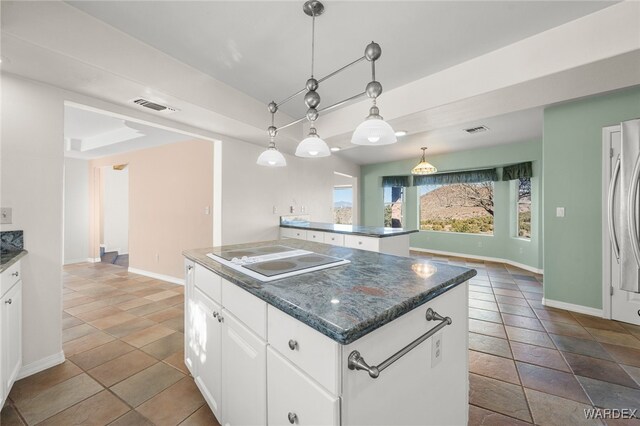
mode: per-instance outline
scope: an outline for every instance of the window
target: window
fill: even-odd
[[[494,205],[493,200],[494,188],[493,181],[474,183],[438,184],[421,186],[419,190],[420,230],[441,231],[493,235],[494,221]]]
[[[352,224],[353,216],[353,187],[349,185],[334,187],[333,201],[334,223],[337,224]]]
[[[404,187],[384,187],[384,226],[394,228],[402,228],[404,204]]]
[[[520,238],[531,239],[531,178],[520,178],[516,181],[517,187],[517,199],[516,212],[517,236]]]

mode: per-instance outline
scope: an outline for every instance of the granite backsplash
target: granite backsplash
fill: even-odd
[[[5,253],[18,251],[22,251],[24,249],[23,230],[15,230],[13,231],[4,231],[0,232],[0,252]]]

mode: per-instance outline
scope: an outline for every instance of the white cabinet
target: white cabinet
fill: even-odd
[[[281,238],[293,238],[305,240],[307,239],[307,231],[305,230],[290,228],[280,228],[280,232]]]
[[[316,231],[312,230],[308,230],[310,231],[307,231],[307,240],[320,243],[324,243],[324,238],[325,232]]]
[[[224,415],[222,404],[222,326],[220,319],[222,309],[219,305],[204,294],[196,287],[193,294],[191,320],[187,332],[193,335],[195,342],[195,348],[193,348],[193,357],[195,374],[194,378],[196,383],[217,419],[222,419]]]
[[[324,243],[339,246],[344,246],[345,244],[345,237],[343,234],[331,233],[325,233],[324,236]]]
[[[20,279],[20,262],[18,262],[7,270],[3,272],[0,278],[3,293],[0,298],[0,395],[0,409],[5,401],[13,384],[17,377],[22,366],[22,282]]]
[[[379,238],[366,237],[357,235],[345,235],[344,244],[346,247],[378,252],[379,250]]]
[[[184,361],[187,368],[190,372],[192,376],[196,376],[194,367],[195,353],[197,346],[197,341],[195,337],[195,328],[191,326],[194,322],[193,314],[196,311],[194,306],[196,302],[193,295],[194,291],[195,266],[195,262],[185,259],[185,297],[184,326]]]
[[[294,424],[301,425],[340,425],[340,407],[339,398],[331,394],[318,385],[304,373],[275,351],[270,346],[267,350],[268,386],[268,422],[269,426]]]
[[[223,387],[223,426],[261,425],[266,423],[266,342],[257,336],[225,309],[222,314],[223,324],[223,377],[222,381]]]

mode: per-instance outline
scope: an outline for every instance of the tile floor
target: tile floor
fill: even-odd
[[[63,347],[67,360],[62,364],[17,382],[10,393],[8,402],[2,410],[0,420],[1,426],[28,425],[154,425],[218,425],[216,421],[183,364],[183,300],[184,287],[128,273],[124,268],[106,263],[72,265],[64,268]]]
[[[77,264],[64,269],[63,339],[67,362],[16,383],[1,414],[0,422],[3,426],[43,424],[50,425],[218,425],[183,365],[183,287],[128,273],[122,267],[106,264]],[[471,281],[469,294],[470,360],[469,425],[518,425],[527,423],[565,425],[604,423],[585,419],[583,409],[592,407],[640,409],[640,327],[544,307],[541,303],[542,277],[507,265],[413,253],[417,257],[474,267],[479,274]],[[640,423],[619,421],[608,423],[612,425]]]

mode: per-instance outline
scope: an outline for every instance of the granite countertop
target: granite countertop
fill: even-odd
[[[328,232],[357,235],[378,238],[390,237],[399,235],[403,235],[418,232],[418,230],[413,230],[401,228],[395,228],[377,227],[353,225],[345,225],[328,223],[314,222],[282,222],[279,227]]]
[[[26,250],[21,250],[17,251],[3,251],[0,255],[0,273],[3,272],[23,257],[28,253]]]
[[[422,260],[292,239],[228,246],[224,246],[225,250],[274,245],[281,245],[350,260],[350,264],[344,265],[273,281],[268,283],[259,281],[225,266],[207,257],[214,248],[187,250],[183,252],[185,256],[219,275],[341,344],[348,344],[475,276],[477,272],[473,269]]]

